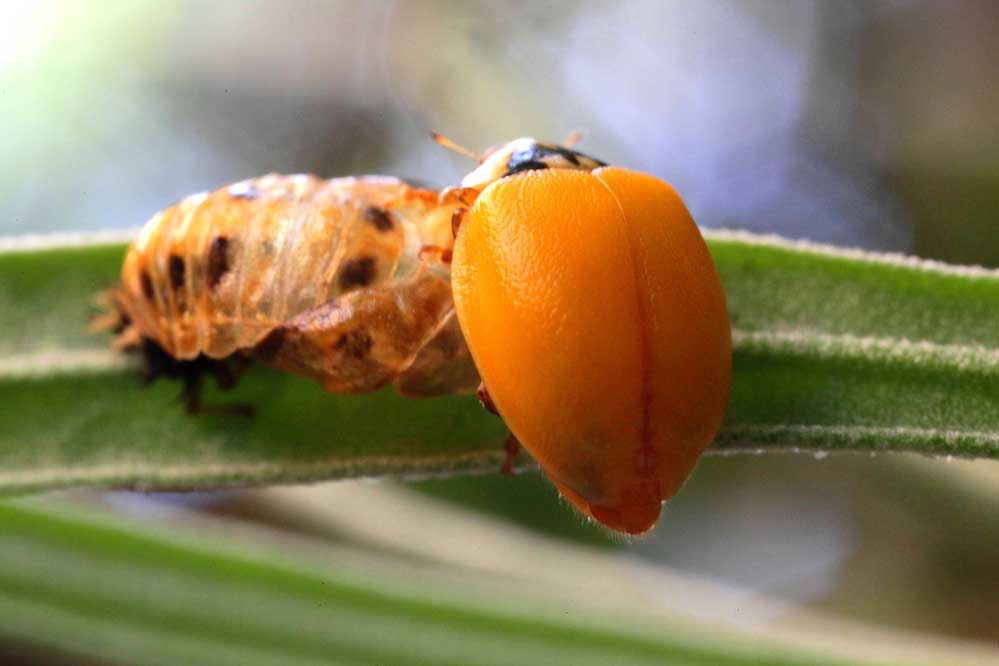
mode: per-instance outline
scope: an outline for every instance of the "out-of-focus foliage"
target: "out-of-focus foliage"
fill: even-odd
[[[682,636],[666,627],[654,632],[610,616],[567,610],[555,617],[548,611],[533,610],[529,599],[513,612],[508,602],[501,608],[457,596],[460,582],[437,579],[435,589],[401,584],[397,572],[360,580],[304,558],[282,555],[249,543],[220,545],[217,540],[168,539],[143,533],[135,528],[13,505],[0,505],[0,634],[114,663],[186,666],[193,663],[247,665],[282,664],[449,664],[464,666],[536,663],[573,665],[632,664],[746,665],[762,663],[784,666],[843,664],[842,660],[723,636]]]

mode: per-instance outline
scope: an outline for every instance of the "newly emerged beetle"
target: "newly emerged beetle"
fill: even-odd
[[[451,281],[459,322],[492,405],[562,493],[575,507],[615,530],[637,535],[653,527],[663,502],[674,495],[720,427],[731,385],[731,342],[727,309],[719,277],[702,237],[680,198],[669,185],[651,176],[608,165],[565,148],[521,138],[490,154],[461,184],[476,191],[473,205],[456,213],[460,221],[454,249]]]
[[[663,502],[675,494],[720,426],[731,384],[731,340],[724,294],[708,249],[679,197],[669,185],[651,176],[608,165],[567,147],[519,138],[488,153],[458,187],[436,192],[380,177],[321,180],[306,176],[268,176],[188,199],[152,218],[129,251],[119,286],[112,290],[120,346],[142,346],[155,369],[186,379],[189,408],[197,409],[198,376],[207,369],[227,384],[231,359],[253,359],[319,380],[329,392],[369,392],[390,382],[405,396],[428,396],[474,389],[481,375],[480,399],[507,422],[513,443],[521,442],[570,503],[609,528],[635,535],[654,526]],[[438,136],[438,142],[468,153]]]

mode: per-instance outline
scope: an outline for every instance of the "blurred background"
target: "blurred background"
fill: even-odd
[[[582,129],[582,151],[668,180],[683,194],[698,223],[975,264],[999,265],[999,3],[989,2],[892,0],[855,2],[708,0],[693,1],[484,3],[455,1],[245,2],[38,0],[0,3],[0,235],[133,227],[184,195],[267,172],[386,173],[440,186],[456,183],[472,165],[427,139],[433,129],[474,150],[523,135],[557,140]],[[581,521],[538,474],[311,489],[162,497],[116,494],[104,499],[115,509],[155,521],[183,510],[373,549],[408,550],[449,565],[475,569],[483,543],[456,537],[434,545],[403,543],[398,531],[410,509],[427,510],[446,522],[478,511],[477,524],[603,557],[642,585],[648,602],[710,622],[787,628],[813,615],[999,647],[999,466],[992,463],[931,462],[906,456],[768,457],[707,458],[649,538],[625,542]],[[352,513],[315,498],[353,487],[364,497],[381,496],[394,519],[364,515],[379,502],[353,502]],[[694,581],[715,593],[680,594],[677,581]],[[288,509],[310,492],[309,511]]]

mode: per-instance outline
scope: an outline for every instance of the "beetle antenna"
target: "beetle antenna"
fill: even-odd
[[[568,148],[572,148],[582,139],[584,135],[583,131],[577,129],[571,131],[564,141],[562,145]]]
[[[469,150],[449,139],[435,132],[430,133],[432,139],[437,143],[445,148],[453,151],[457,153],[475,160],[478,162],[482,162],[485,157],[481,154],[475,153]]]

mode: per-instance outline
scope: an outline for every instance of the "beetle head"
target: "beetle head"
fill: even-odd
[[[606,163],[564,146],[543,142],[530,138],[519,138],[486,152],[480,161],[480,165],[466,176],[461,183],[462,187],[481,190],[493,182],[523,171],[554,168],[590,171],[602,166],[606,166]]]

